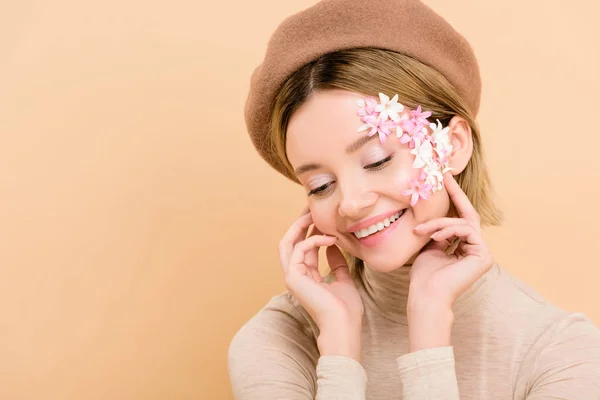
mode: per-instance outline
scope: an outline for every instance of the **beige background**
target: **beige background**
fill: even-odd
[[[284,17],[316,2],[307,0],[155,1],[0,0],[0,399],[231,399],[225,362],[227,346],[235,331],[274,295],[284,289],[277,259],[277,241],[302,208],[303,191],[269,169],[253,150],[244,127],[243,110],[250,74],[262,57],[270,34]],[[507,219],[503,228],[487,231],[487,238],[498,261],[554,302],[571,311],[583,311],[600,324],[598,241],[600,236],[597,98],[600,90],[600,28],[596,20],[600,10],[597,1],[506,0],[501,2],[428,0],[430,4],[470,40],[480,60],[485,88],[480,116],[490,168]]]

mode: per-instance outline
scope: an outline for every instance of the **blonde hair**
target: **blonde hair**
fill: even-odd
[[[294,112],[315,92],[330,89],[340,89],[376,97],[381,92],[389,95],[398,94],[400,102],[411,109],[421,105],[424,110],[432,112],[431,120],[439,119],[446,126],[454,115],[459,115],[469,123],[472,132],[473,150],[472,156],[464,170],[455,178],[479,214],[483,226],[498,226],[502,220],[502,214],[493,201],[493,190],[484,160],[480,133],[477,121],[466,103],[451,84],[436,70],[407,55],[387,50],[372,48],[354,48],[326,54],[299,69],[288,78],[279,91],[275,99],[269,125],[269,145],[289,178],[298,182],[286,153],[286,134],[289,121]],[[350,261],[351,270],[355,271],[363,262],[346,254]],[[452,207],[451,214],[456,214],[456,210]]]

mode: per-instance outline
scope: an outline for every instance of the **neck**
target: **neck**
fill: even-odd
[[[414,256],[407,264],[389,272],[379,272],[372,269],[366,264],[361,267],[357,273],[360,283],[360,289],[363,293],[363,299],[365,307],[369,306],[388,319],[403,324],[407,324],[406,308],[408,300],[410,281],[410,273]],[[453,311],[456,317],[481,300],[493,285],[499,273],[499,267],[496,265],[484,275],[468,289],[457,298],[453,306]]]
[[[358,271],[361,279],[366,296],[366,301],[371,302],[375,309],[385,317],[393,321],[407,324],[406,311],[410,282],[409,276],[412,264],[410,263],[389,272],[379,272],[372,269],[366,264]]]

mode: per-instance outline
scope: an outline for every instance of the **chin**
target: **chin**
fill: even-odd
[[[391,272],[400,268],[403,268],[411,256],[407,255],[406,259],[398,259],[400,258],[393,259],[382,257],[372,256],[367,259],[363,259],[364,263],[368,266],[368,268],[374,271],[385,273]]]
[[[402,241],[398,244],[390,248],[382,248],[375,251],[364,252],[359,256],[368,266],[372,270],[379,272],[390,272],[403,267],[424,247],[427,242],[421,238],[413,237]]]

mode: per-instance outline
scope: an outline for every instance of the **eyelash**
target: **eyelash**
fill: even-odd
[[[392,161],[393,155],[391,155],[377,162],[368,165],[363,168],[372,171],[378,171],[386,167],[388,162]],[[333,182],[331,182],[326,184],[322,185],[315,189],[311,190],[308,194],[308,196],[316,195],[318,196],[323,195],[325,191]]]

